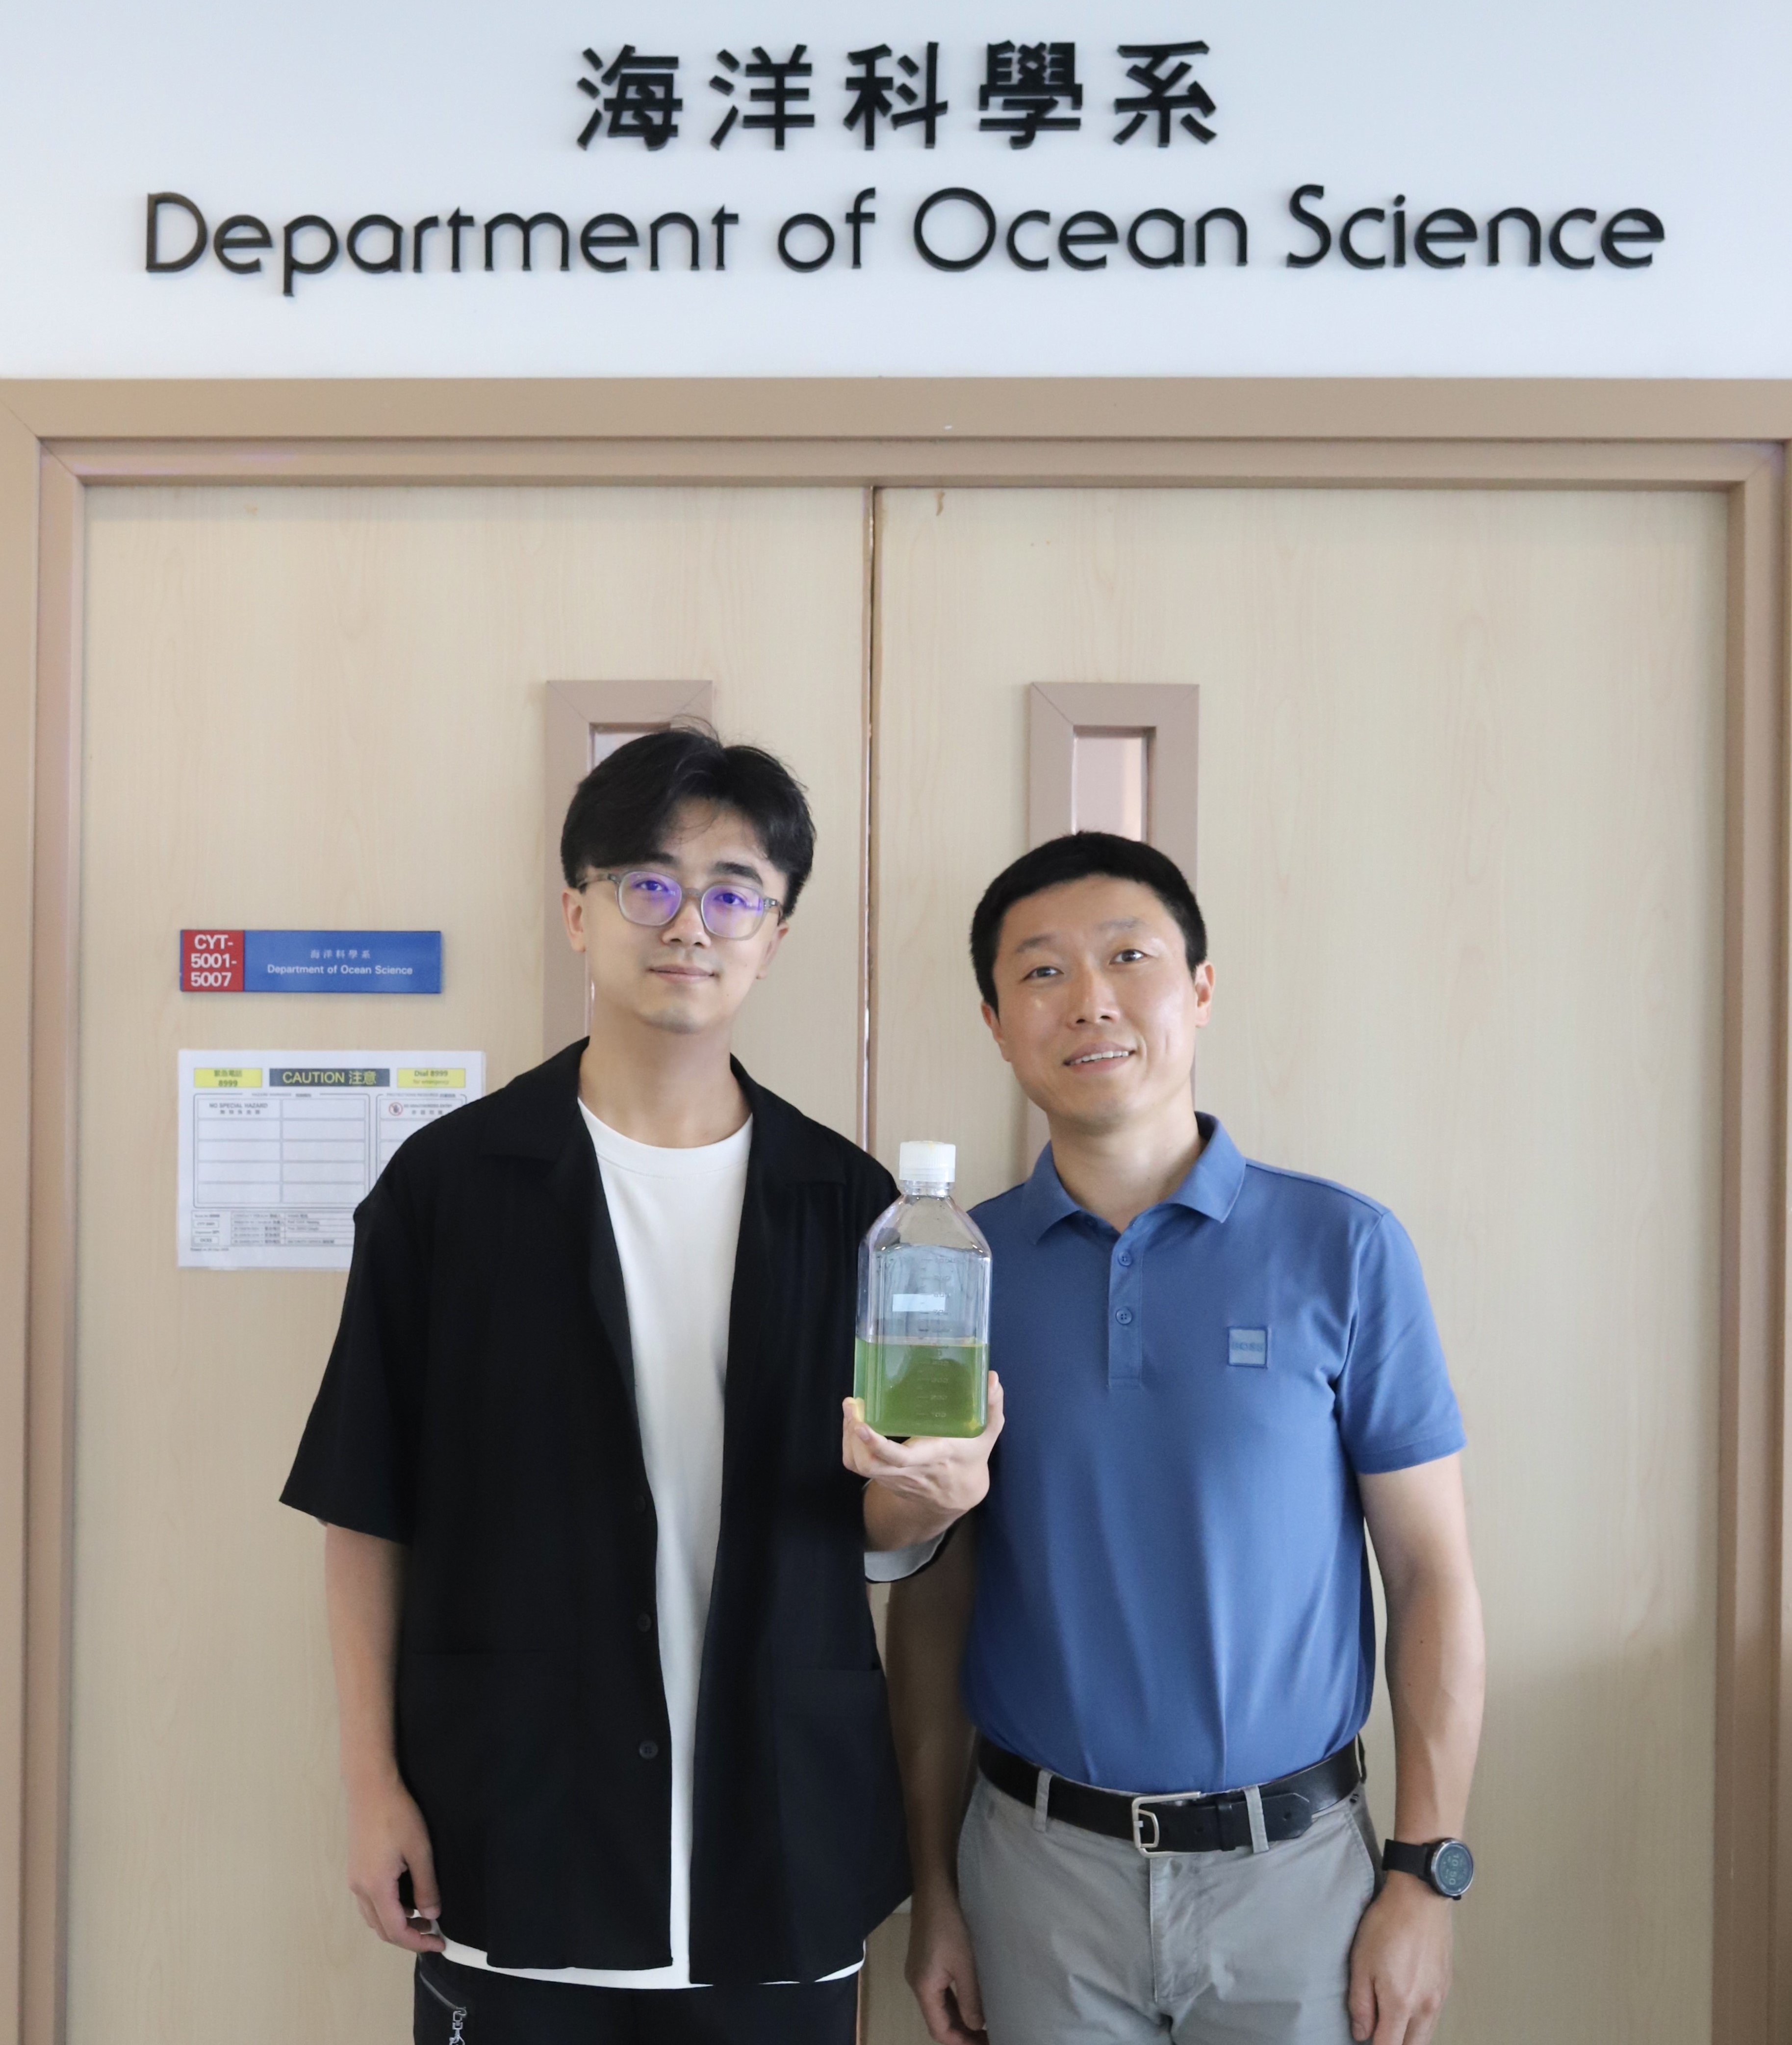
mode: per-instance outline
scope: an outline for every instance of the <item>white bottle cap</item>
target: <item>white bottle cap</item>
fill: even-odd
[[[948,1188],[953,1183],[956,1170],[956,1146],[951,1143],[932,1141],[903,1142],[899,1149],[898,1178],[902,1184],[918,1184],[933,1188]]]

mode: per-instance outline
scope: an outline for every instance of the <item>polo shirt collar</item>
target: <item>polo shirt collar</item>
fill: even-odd
[[[1228,1218],[1242,1188],[1246,1166],[1244,1157],[1215,1116],[1198,1113],[1198,1125],[1204,1139],[1202,1153],[1182,1181],[1161,1204],[1175,1204],[1222,1223]],[[1064,1188],[1056,1172],[1050,1145],[1046,1146],[1022,1190],[1021,1208],[1027,1230],[1036,1243],[1061,1219],[1083,1211]]]

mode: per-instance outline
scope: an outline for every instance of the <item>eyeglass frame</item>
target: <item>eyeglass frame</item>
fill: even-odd
[[[718,942],[747,942],[760,933],[768,911],[782,911],[784,905],[780,899],[758,895],[758,917],[752,929],[735,937],[715,930],[709,922],[706,906],[709,893],[731,887],[743,893],[748,892],[737,883],[714,880],[698,888],[690,888],[662,868],[648,868],[594,872],[578,884],[579,893],[601,881],[614,883],[619,915],[634,928],[665,930],[676,922],[686,902],[694,899],[698,903],[699,918],[706,933]],[[679,890],[679,899],[671,915],[660,923],[642,923],[628,915],[622,902],[622,887],[629,878],[645,875],[663,880]]]

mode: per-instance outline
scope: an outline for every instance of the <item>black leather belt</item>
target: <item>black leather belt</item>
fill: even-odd
[[[1320,1813],[1345,1799],[1363,1778],[1357,1742],[1308,1769],[1250,1789],[1206,1795],[1168,1794],[1131,1797],[1052,1776],[1048,1792],[1047,1815],[1098,1834],[1129,1841],[1144,1854],[1222,1851],[1277,1843],[1302,1836]],[[992,1785],[1025,1804],[1036,1805],[1040,1771],[1033,1765],[983,1739],[979,1747],[979,1766]],[[1254,1836],[1252,1801],[1258,1803],[1262,1837]]]

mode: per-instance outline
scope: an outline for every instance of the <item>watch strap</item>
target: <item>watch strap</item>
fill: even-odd
[[[1389,1839],[1384,1842],[1382,1857],[1385,1870],[1402,1873],[1429,1882],[1430,1861],[1435,1843],[1414,1843]]]

